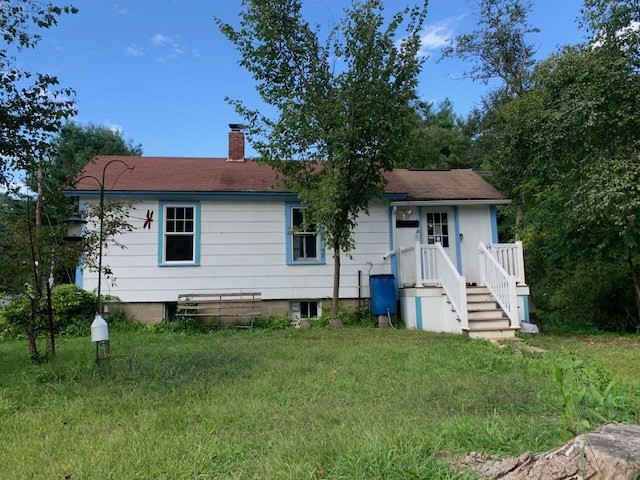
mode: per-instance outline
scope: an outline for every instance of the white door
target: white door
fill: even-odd
[[[456,228],[454,214],[454,209],[451,207],[431,207],[427,208],[423,208],[422,219],[422,244],[430,244],[441,243],[445,251],[453,264],[457,269],[457,259]]]

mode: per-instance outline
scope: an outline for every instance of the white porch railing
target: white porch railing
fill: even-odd
[[[517,306],[516,276],[507,272],[507,271],[501,264],[486,245],[480,243],[479,255],[482,281],[489,290],[500,306],[510,319],[510,324],[513,328],[519,326]]]
[[[417,243],[413,246],[399,249],[399,269],[400,285],[404,287],[420,286],[432,284],[441,286],[448,299],[461,322],[461,329],[468,329],[468,316],[465,278],[460,275],[440,243],[429,245]]]
[[[398,248],[398,263],[399,283],[400,287],[414,287],[422,284],[419,273],[420,273],[415,260],[415,246],[402,248]]]
[[[504,244],[489,244],[487,248],[509,275],[514,275],[518,284],[525,284],[524,258],[522,242],[518,241],[514,243]]]

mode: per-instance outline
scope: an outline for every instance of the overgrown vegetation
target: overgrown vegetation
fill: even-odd
[[[531,287],[534,312],[545,322],[568,329],[589,326],[604,330],[634,332],[640,327],[640,230],[637,223],[640,212],[640,121],[637,113],[640,106],[640,11],[635,0],[585,0],[578,22],[586,37],[582,43],[563,47],[541,61],[535,58],[535,42],[531,36],[538,31],[527,20],[533,3],[528,0],[478,0],[480,13],[477,30],[470,34],[460,35],[446,53],[471,61],[470,77],[479,80],[497,79],[498,85],[484,97],[483,106],[472,114],[477,126],[470,155],[482,158],[484,168],[492,172],[491,179],[514,203],[502,209],[502,240],[522,239],[527,253],[527,277]]]
[[[558,346],[559,357],[529,353],[515,354],[516,345],[503,352],[488,343],[456,336],[403,330],[395,331],[348,328],[341,332],[317,327],[311,330],[249,331],[223,330],[201,335],[114,333],[111,350],[114,357],[107,373],[98,376],[93,361],[93,350],[86,338],[65,339],[55,364],[31,364],[19,351],[25,347],[19,342],[1,342],[0,399],[0,435],[3,439],[1,478],[194,478],[387,478],[465,478],[449,470],[441,451],[456,453],[475,451],[510,454],[549,449],[568,439],[563,402],[554,379],[558,358],[567,358]],[[637,399],[640,380],[624,378],[628,367],[640,364],[638,348],[619,360],[618,394]],[[613,377],[602,369],[596,384],[607,386]],[[586,372],[599,371],[592,358],[579,367]],[[623,413],[637,419],[637,405]],[[606,345],[611,353],[621,353],[620,346]]]

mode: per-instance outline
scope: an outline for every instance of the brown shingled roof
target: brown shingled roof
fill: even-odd
[[[507,198],[478,174],[471,169],[449,170],[417,170],[397,169],[392,172],[405,187],[409,199],[416,200],[507,200]]]
[[[281,183],[277,181],[275,173],[269,166],[259,164],[250,160],[242,162],[228,162],[223,158],[140,157],[118,156],[97,156],[79,173],[77,179],[86,176],[101,178],[105,164],[113,160],[120,160],[107,167],[105,182],[105,190],[141,192],[263,192],[286,193]],[[445,170],[441,171],[397,169],[386,174],[388,182],[384,192],[391,194],[402,194],[408,200],[465,200],[469,199],[498,200],[507,199],[479,175],[471,170]],[[95,191],[99,189],[96,181],[90,178],[85,178],[77,182],[76,191]],[[120,162],[124,162],[135,169],[130,172],[126,171],[126,167]]]

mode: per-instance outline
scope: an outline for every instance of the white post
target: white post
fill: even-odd
[[[511,309],[510,316],[512,320],[511,325],[513,327],[519,327],[520,323],[518,313],[517,297],[516,284],[516,277],[512,275],[509,278],[509,300]]]
[[[479,244],[479,248],[478,252],[480,265],[481,280],[486,286],[486,268],[483,250],[482,249],[482,244]]]
[[[464,275],[458,278],[459,284],[459,291],[460,293],[458,301],[459,303],[459,314],[461,322],[461,330],[469,330],[468,319],[468,309],[467,304],[466,285],[466,281]]]
[[[525,283],[524,256],[523,249],[523,245],[521,241],[516,241],[516,251],[517,259],[516,259],[518,271],[518,275],[517,282],[524,285]]]
[[[416,287],[420,286],[424,283],[422,277],[422,257],[421,252],[422,254],[420,242],[416,241],[414,250],[415,256],[416,280]]]

